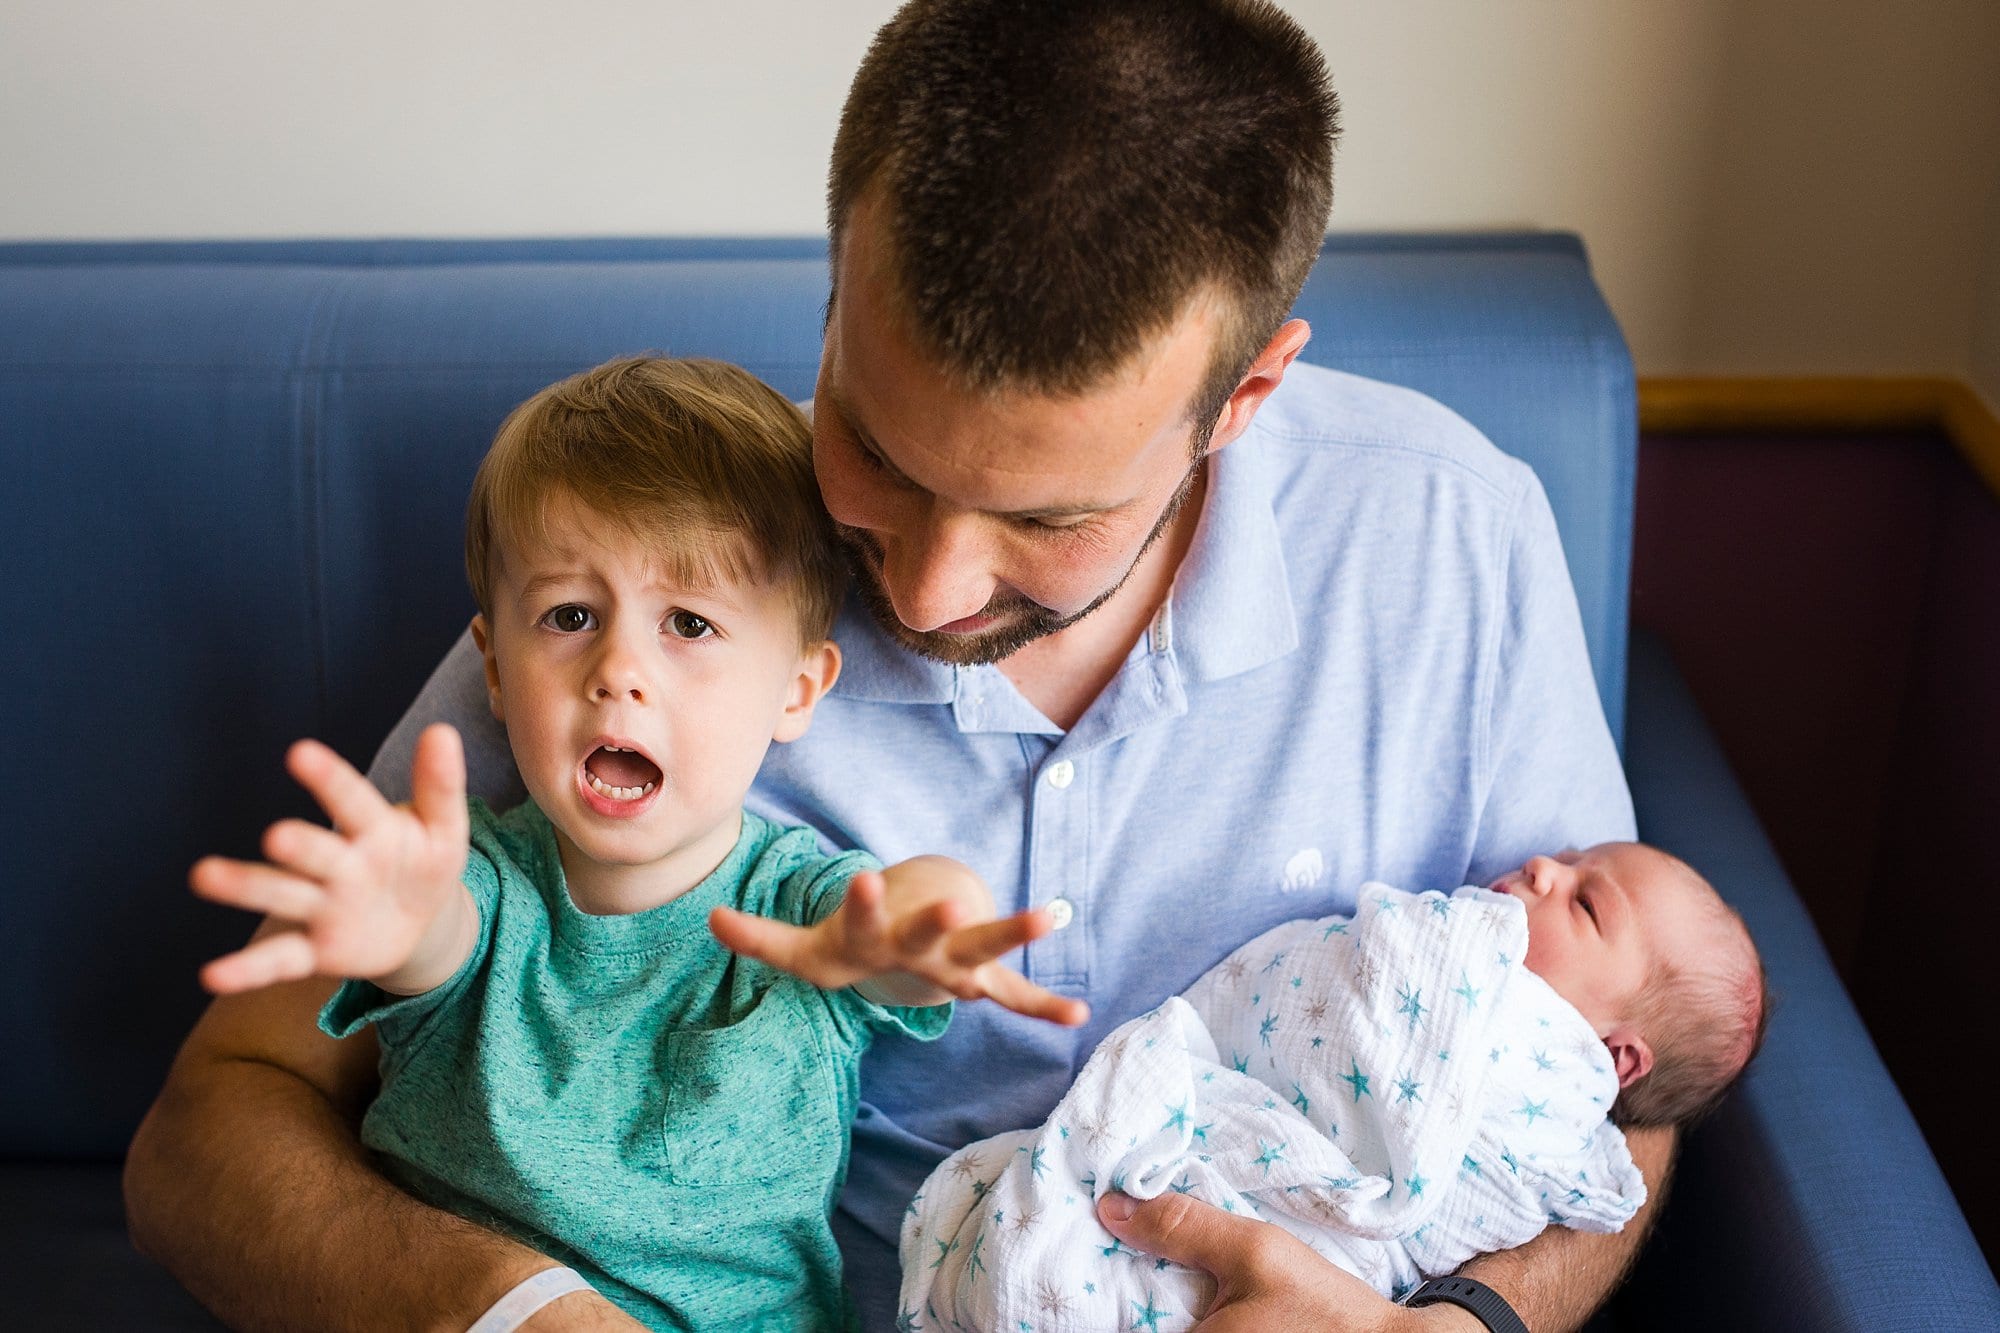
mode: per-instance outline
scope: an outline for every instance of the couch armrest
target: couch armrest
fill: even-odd
[[[1627,764],[1642,837],[1687,859],[1743,914],[1760,946],[1776,1000],[1764,1050],[1723,1109],[1689,1136],[1661,1225],[1619,1303],[1621,1326],[1883,1331],[2000,1328],[2000,1290],[1917,1126],[1883,1064],[1803,907],[1698,709],[1659,640],[1640,634],[1631,651]]]

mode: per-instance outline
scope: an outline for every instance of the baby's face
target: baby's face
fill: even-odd
[[[1642,844],[1608,843],[1588,849],[1535,857],[1489,886],[1523,901],[1527,910],[1528,942],[1526,965],[1582,1013],[1601,1037],[1628,1014],[1656,958],[1684,956],[1684,950],[1701,948],[1703,916],[1697,894],[1703,890],[1672,859]]]

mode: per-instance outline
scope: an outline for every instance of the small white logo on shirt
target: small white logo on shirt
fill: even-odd
[[[1315,887],[1324,876],[1325,866],[1321,852],[1315,848],[1307,848],[1293,855],[1286,863],[1280,887],[1286,892],[1294,892]]]

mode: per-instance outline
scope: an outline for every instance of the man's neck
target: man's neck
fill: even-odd
[[[1166,600],[1201,519],[1208,486],[1208,469],[1203,467],[1181,509],[1165,533],[1148,549],[1120,589],[1101,607],[1072,626],[1027,645],[998,664],[1025,699],[1065,731],[1074,726],[1119,671],[1132,648]]]

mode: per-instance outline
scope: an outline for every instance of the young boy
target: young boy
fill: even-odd
[[[1354,916],[1285,923],[1243,946],[1177,999],[1111,1033],[1042,1128],[965,1147],[933,1173],[913,1204],[902,1238],[903,1312],[926,1328],[1060,1327],[1072,1333],[1190,1326],[1214,1294],[1208,1277],[1127,1250],[1098,1224],[1094,1199],[1112,1189],[1148,1199],[1170,1189],[1278,1224],[1390,1296],[1479,1254],[1520,1245],[1551,1223],[1604,1232],[1621,1228],[1645,1199],[1618,1125],[1685,1123],[1711,1108],[1754,1053],[1766,1013],[1761,966],[1743,923],[1684,862],[1635,843],[1534,858],[1487,889],[1417,895],[1364,885]]]
[[[396,1181],[428,1201],[540,1247],[649,1326],[680,1329],[832,1329],[850,1325],[829,1218],[845,1172],[859,1058],[878,1031],[935,1039],[949,1022],[951,997],[989,997],[1022,1013],[1075,1025],[1085,1013],[994,961],[1052,925],[1042,912],[997,920],[984,883],[957,862],[923,857],[881,870],[858,852],[827,857],[809,831],[781,829],[741,809],[768,744],[801,736],[840,665],[828,634],[843,585],[810,465],[810,431],[800,412],[745,372],[722,364],[637,357],[604,365],[538,393],[505,421],[473,485],[465,547],[489,695],[532,800],[501,815],[465,798],[461,745],[450,727],[432,727],[414,756],[412,806],[392,807],[324,745],[300,741],[286,761],[335,826],[282,821],[263,840],[268,865],[206,858],[190,874],[198,894],[271,915],[279,925],[202,972],[212,990],[229,993],[315,973],[348,978],[320,1019],[336,1037],[377,1025],[383,1086],[361,1129]],[[722,946],[756,946],[817,986]]]

